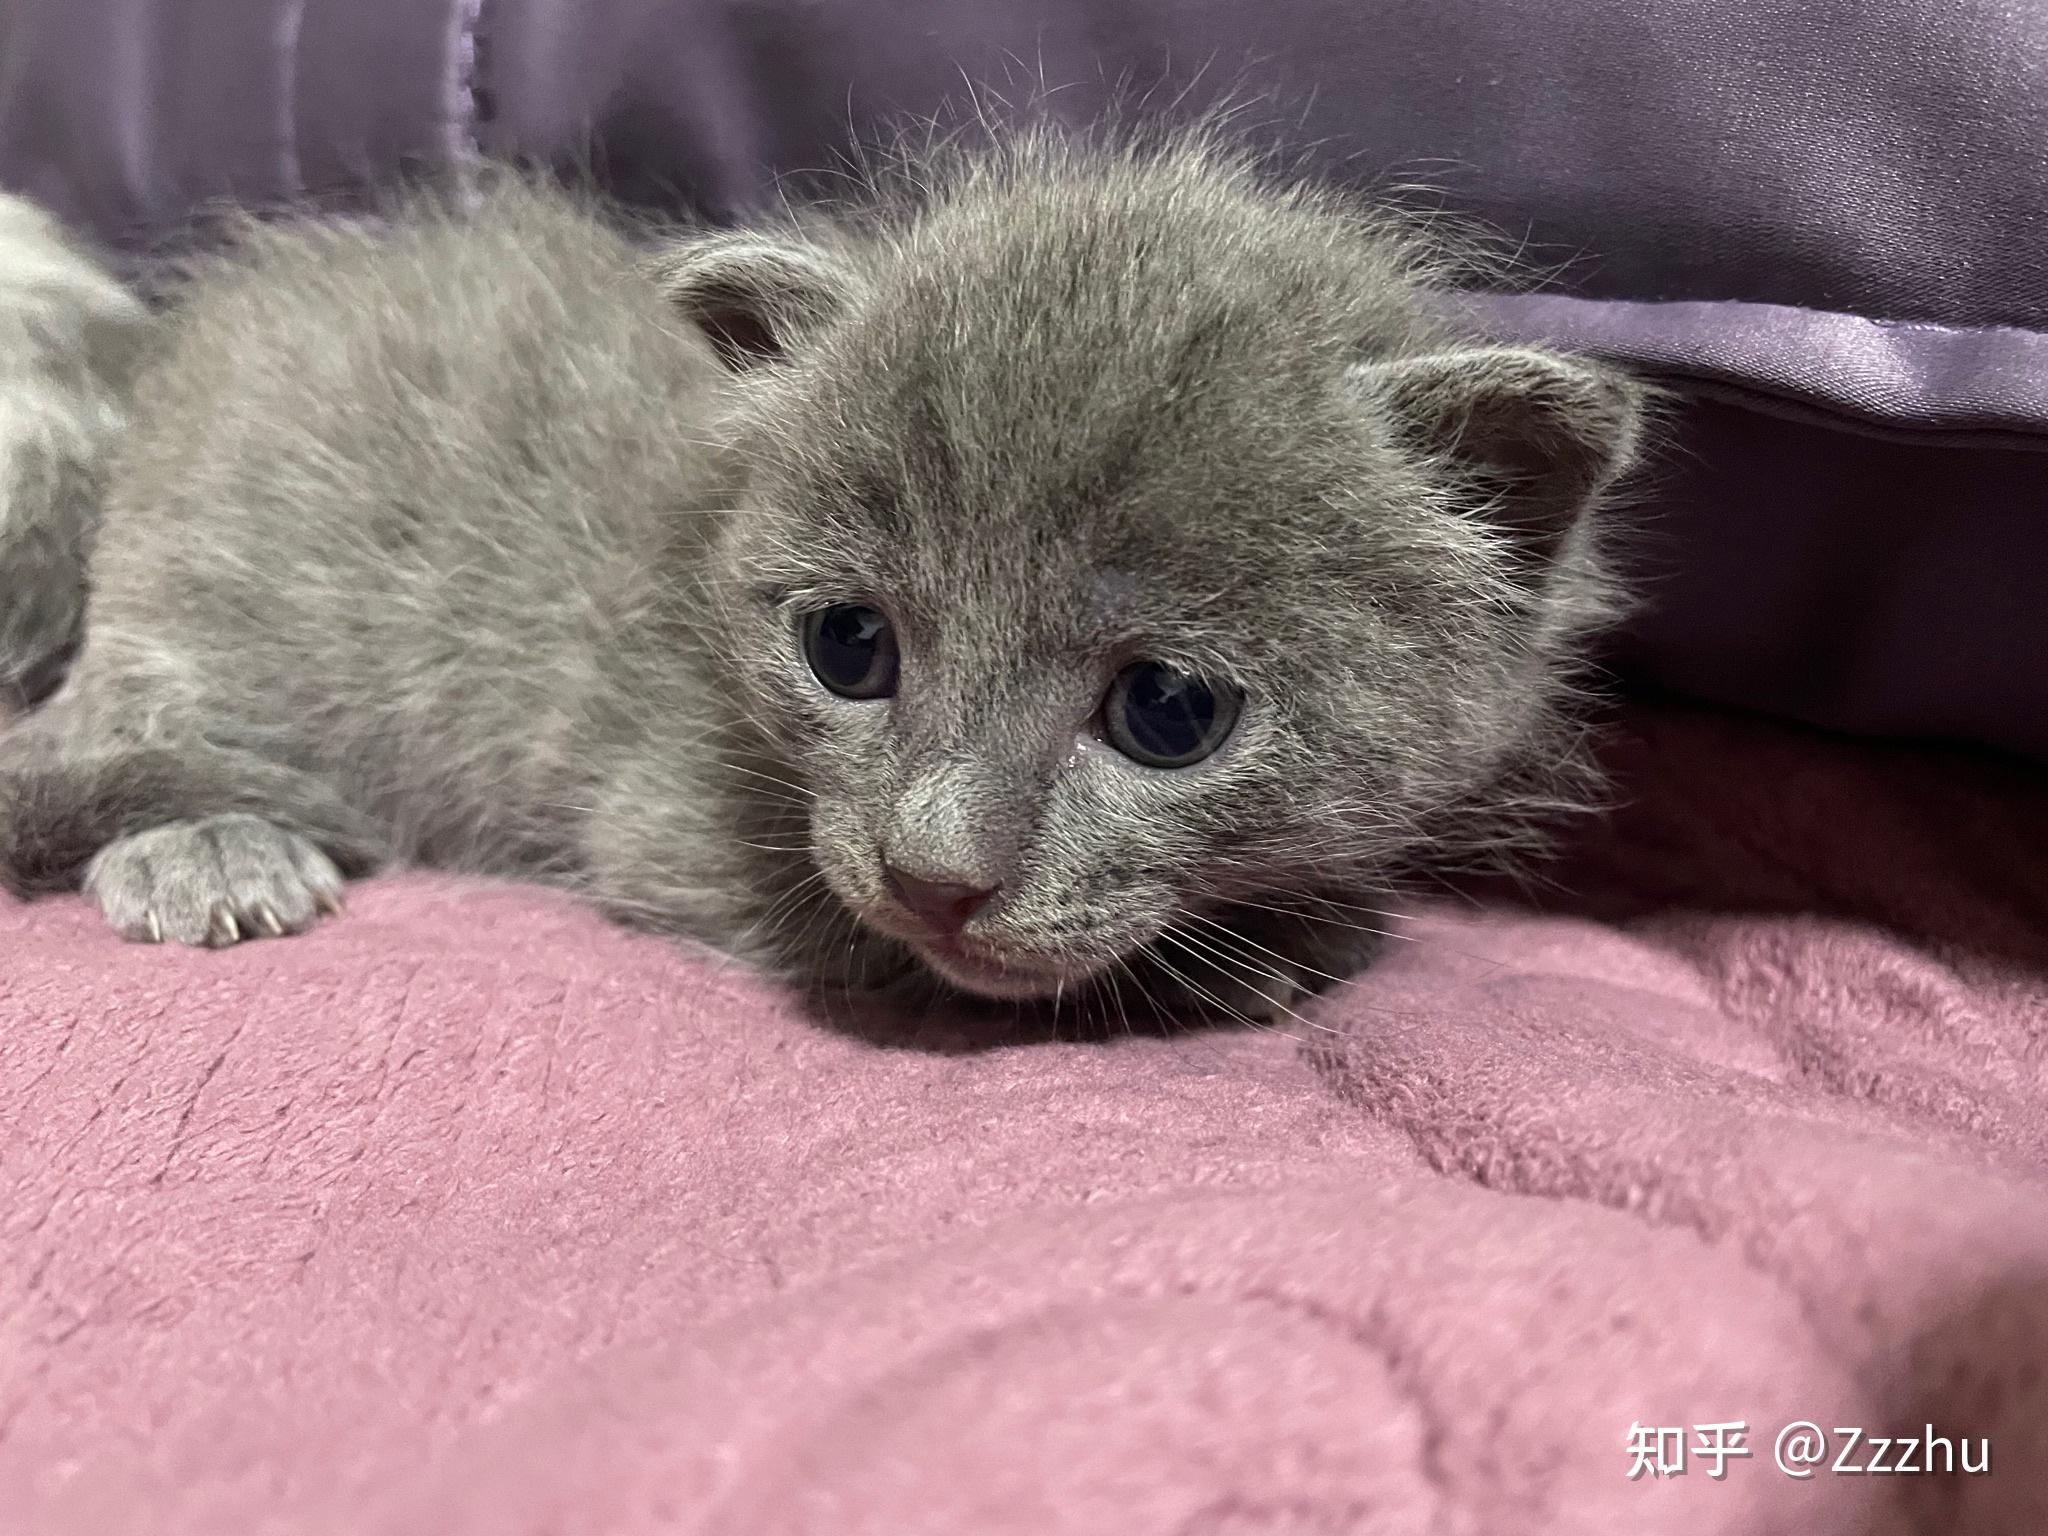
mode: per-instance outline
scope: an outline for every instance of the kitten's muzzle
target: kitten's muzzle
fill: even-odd
[[[880,891],[872,890],[856,910],[871,927],[910,946],[929,970],[958,988],[988,997],[1021,998],[1049,995],[1094,971],[1094,964],[1076,965],[1063,949],[1048,950],[1014,933],[997,900],[1016,893],[1005,882],[957,878],[965,872],[926,865],[921,874],[885,854],[877,863]]]
[[[1040,957],[1021,955],[995,939],[968,934],[968,925],[997,894],[1001,886],[915,875],[886,860],[881,867],[884,886],[892,900],[892,924],[906,923],[915,932],[907,938],[928,967],[953,984],[984,996],[1029,997],[1052,991],[1066,981],[1063,972],[1047,965]]]
[[[998,891],[999,885],[983,886],[965,882],[914,875],[885,862],[882,869],[886,887],[893,899],[936,936],[950,937],[958,934]]]
[[[1075,979],[1064,970],[1050,967],[1036,957],[1028,958],[968,939],[943,938],[917,943],[914,947],[927,966],[953,985],[984,996],[1007,998],[1025,998],[1045,995]]]

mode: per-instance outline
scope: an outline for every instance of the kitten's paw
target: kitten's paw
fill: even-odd
[[[343,877],[332,861],[306,838],[248,814],[229,814],[161,827],[122,839],[103,850],[86,870],[85,887],[112,926],[128,940],[220,947],[255,937],[279,937],[309,928],[322,913],[340,912]]]

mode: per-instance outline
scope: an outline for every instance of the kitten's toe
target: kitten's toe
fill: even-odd
[[[321,914],[339,911],[342,876],[331,860],[303,837],[251,815],[233,814],[166,826],[125,838],[101,851],[87,871],[85,885],[114,929],[130,940],[222,948],[259,936],[281,937],[309,928]]]

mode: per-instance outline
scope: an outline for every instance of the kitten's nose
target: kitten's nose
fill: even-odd
[[[958,932],[988,901],[999,888],[946,880],[934,880],[910,874],[885,862],[883,869],[886,884],[896,899],[926,922],[947,933]]]

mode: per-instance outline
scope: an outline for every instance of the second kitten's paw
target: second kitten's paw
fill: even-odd
[[[85,888],[117,931],[130,940],[221,947],[249,938],[297,933],[312,925],[320,914],[340,911],[343,877],[330,859],[304,837],[247,814],[229,814],[157,828],[122,839],[103,850],[86,870]]]

